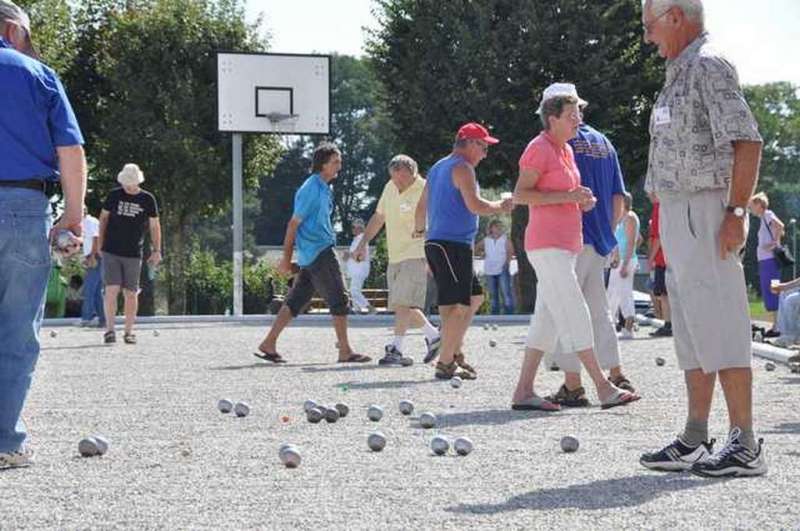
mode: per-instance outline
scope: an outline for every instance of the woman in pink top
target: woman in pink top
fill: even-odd
[[[529,205],[530,213],[525,238],[525,250],[538,278],[536,307],[531,320],[520,378],[512,399],[512,409],[557,411],[560,406],[534,394],[534,381],[539,364],[545,352],[552,352],[560,340],[564,352],[575,352],[594,382],[603,409],[630,403],[640,397],[616,387],[605,378],[593,351],[593,336],[590,315],[575,273],[576,258],[582,247],[582,211],[592,209],[597,201],[589,188],[581,186],[580,174],[567,141],[575,136],[581,119],[575,87],[570,84],[553,84],[545,91],[539,112],[545,130],[529,143],[519,162],[520,172],[514,195],[515,203]]]

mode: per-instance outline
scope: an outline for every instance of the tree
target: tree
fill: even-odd
[[[503,0],[433,2],[413,0],[378,0],[375,12],[380,23],[368,41],[368,53],[385,88],[382,101],[392,118],[393,130],[402,149],[418,159],[424,168],[449,151],[457,127],[468,120],[486,123],[501,140],[477,171],[483,185],[511,188],[517,178],[517,161],[527,142],[542,128],[535,113],[543,89],[553,81],[575,81],[582,97],[590,102],[586,120],[607,134],[617,148],[628,184],[636,182],[646,171],[649,111],[662,80],[663,64],[642,43],[641,0],[516,2]],[[522,242],[528,209],[517,208],[511,233],[519,259],[524,311],[532,311],[535,293],[532,269],[525,258]]]
[[[348,242],[353,218],[369,218],[388,178],[387,165],[393,154],[393,139],[385,117],[378,105],[380,85],[369,63],[365,60],[348,56],[334,55],[332,62],[332,111],[331,134],[327,138],[320,136],[308,136],[297,139],[283,155],[273,174],[261,177],[262,215],[257,223],[259,244],[282,245],[286,225],[292,214],[294,193],[309,173],[312,152],[316,144],[326,139],[335,143],[342,150],[343,167],[333,184],[334,220],[340,228],[340,243]]]
[[[125,162],[136,161],[147,175],[146,188],[154,192],[159,201],[165,238],[166,278],[170,313],[185,313],[185,278],[190,224],[198,217],[219,214],[229,206],[231,194],[230,169],[231,153],[229,136],[217,131],[216,96],[216,52],[220,50],[259,51],[267,46],[257,35],[256,27],[245,23],[243,3],[239,0],[148,0],[121,2],[110,0],[89,0],[82,7],[78,17],[77,58],[67,77],[72,89],[77,114],[87,133],[87,148],[92,166],[92,195],[102,197],[115,183],[115,175]],[[264,136],[253,136],[245,138],[245,187],[255,188],[258,177],[276,163],[277,148],[274,140]]]
[[[76,36],[76,28],[72,18],[73,13],[67,0],[23,0],[16,3],[28,13],[31,20],[31,30],[33,37],[34,46],[44,62],[61,75],[68,70],[74,59],[76,52],[75,42]]]
[[[800,98],[798,94],[800,88],[788,82],[778,82],[761,85],[744,87],[745,96],[758,123],[763,140],[763,148],[758,189],[767,193],[770,199],[770,208],[786,223],[792,218],[797,218],[800,213]],[[756,253],[758,221],[750,230],[744,262],[746,277],[752,286],[759,285]],[[790,230],[786,236],[790,242],[793,235]],[[797,250],[793,249],[797,257]]]

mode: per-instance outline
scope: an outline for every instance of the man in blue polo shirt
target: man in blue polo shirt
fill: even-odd
[[[604,135],[583,122],[575,138],[570,141],[581,176],[582,185],[590,188],[597,199],[596,207],[583,214],[583,231],[584,247],[577,260],[576,272],[591,315],[597,357],[602,368],[610,371],[609,380],[618,387],[631,392],[635,391],[629,380],[623,374],[621,369],[618,339],[609,309],[604,280],[604,269],[607,257],[617,245],[614,234],[615,228],[623,213],[625,187],[615,148]],[[547,398],[566,407],[581,407],[590,405],[581,383],[580,366],[576,354],[563,352],[559,350],[553,354],[553,360],[565,373],[565,382],[555,395]]]
[[[293,249],[297,248],[299,271],[293,285],[268,334],[259,347],[255,356],[273,363],[284,363],[285,359],[277,352],[277,341],[281,333],[293,318],[297,316],[311,299],[316,290],[326,301],[333,319],[339,353],[338,362],[362,363],[370,361],[370,357],[355,353],[349,344],[347,332],[347,316],[349,309],[349,302],[339,265],[334,252],[335,237],[331,221],[333,210],[333,200],[330,184],[337,176],[342,164],[341,153],[335,145],[324,142],[316,148],[313,156],[312,173],[296,192],[293,215],[288,224],[283,247],[283,257],[278,267],[280,272],[291,276]]]
[[[54,71],[37,60],[32,43],[28,16],[16,5],[6,0],[0,0],[0,133],[0,339],[0,469],[29,466],[33,461],[33,451],[26,443],[26,431],[21,415],[39,353],[39,334],[50,267],[49,239],[51,216],[48,195],[54,182],[60,181],[65,197],[64,212],[55,230],[67,229],[80,237],[84,196],[86,187],[86,165],[82,146],[83,138],[64,89]]]

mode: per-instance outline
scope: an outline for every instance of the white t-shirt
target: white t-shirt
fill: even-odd
[[[356,261],[352,256],[363,238],[364,234],[363,232],[353,239],[349,248],[350,258],[348,258],[347,265],[348,274],[350,277],[359,275],[368,276],[370,269],[370,253],[368,244],[366,247],[364,260],[360,261]]]
[[[88,215],[83,218],[82,224],[83,250],[84,258],[91,254],[94,238],[99,236],[99,223],[98,219],[90,215]]]
[[[484,249],[485,255],[484,270],[484,274],[492,276],[501,274],[506,263],[507,259],[507,236],[504,234],[496,239],[487,236],[484,240]]]

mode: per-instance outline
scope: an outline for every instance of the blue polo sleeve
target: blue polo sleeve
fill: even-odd
[[[77,120],[62,83],[54,72],[50,71],[45,83],[48,91],[48,126],[55,146],[65,146],[80,145],[85,142]]]
[[[315,187],[311,186],[301,186],[295,195],[293,216],[305,220],[312,216],[313,213],[319,209],[319,194]]]

